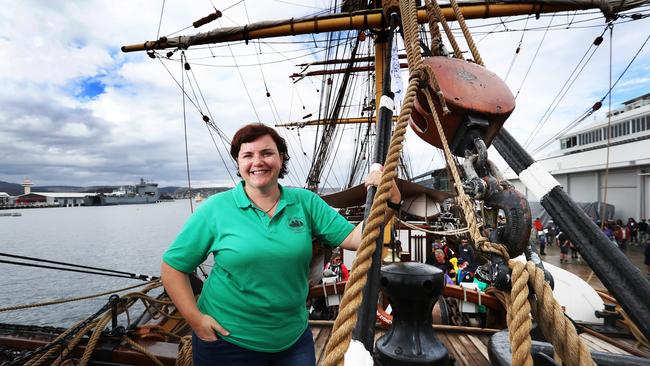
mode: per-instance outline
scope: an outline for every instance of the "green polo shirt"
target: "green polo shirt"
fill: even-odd
[[[212,253],[215,262],[198,301],[200,311],[213,317],[231,334],[224,339],[238,346],[261,352],[279,352],[292,346],[308,326],[308,316],[305,302],[308,292],[308,278],[313,237],[330,246],[338,246],[355,227],[312,192],[304,189],[280,187],[281,195],[274,216],[270,218],[252,203],[245,193],[243,180],[233,189],[213,196],[203,202],[188,220],[181,232],[163,255],[163,260],[177,270],[187,273],[191,272]]]

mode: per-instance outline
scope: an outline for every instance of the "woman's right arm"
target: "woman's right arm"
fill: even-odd
[[[194,331],[199,338],[205,341],[213,341],[217,339],[216,332],[224,336],[229,335],[229,332],[222,327],[215,319],[208,315],[201,313],[196,304],[195,298],[190,285],[189,275],[173,268],[163,261],[161,268],[161,275],[163,284],[167,293],[170,297],[176,307]]]

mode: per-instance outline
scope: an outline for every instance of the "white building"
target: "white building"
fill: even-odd
[[[11,201],[11,197],[8,193],[4,192],[0,192],[0,205],[6,205],[10,203]]]
[[[650,93],[625,102],[623,107],[611,112],[611,123],[608,131],[608,118],[599,121],[587,128],[566,134],[559,139],[560,150],[544,158],[538,160],[559,182],[571,198],[577,202],[606,202],[615,206],[615,218],[626,220],[629,216],[637,219],[650,217]],[[525,192],[529,200],[537,200],[517,178],[510,180],[521,192]],[[609,131],[609,164],[607,147]]]
[[[14,203],[19,206],[23,205],[26,206],[56,206],[67,207],[80,206],[84,204],[84,197],[92,195],[96,195],[96,193],[92,193],[48,192],[31,192],[31,188],[34,184],[26,177],[22,184],[24,188],[24,194],[15,197]]]

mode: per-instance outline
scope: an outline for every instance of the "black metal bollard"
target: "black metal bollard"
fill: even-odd
[[[381,271],[381,287],[389,297],[393,311],[393,321],[390,330],[376,341],[376,353],[382,366],[421,365],[449,365],[449,354],[447,349],[435,336],[432,326],[432,310],[435,303],[441,294],[445,284],[443,272],[435,267],[420,263],[409,262],[386,265]]]

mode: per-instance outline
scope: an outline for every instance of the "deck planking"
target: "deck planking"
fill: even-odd
[[[436,330],[436,337],[446,346],[449,351],[450,356],[456,360],[456,365],[489,366],[490,364],[487,351],[487,345],[490,335],[486,334],[470,334],[463,332],[451,331],[443,330],[445,331]],[[311,323],[312,333],[314,338],[316,358],[317,364],[320,364],[325,357],[325,348],[331,334],[332,325],[324,322]],[[378,328],[375,333],[375,342],[380,337],[385,334],[386,330]]]

